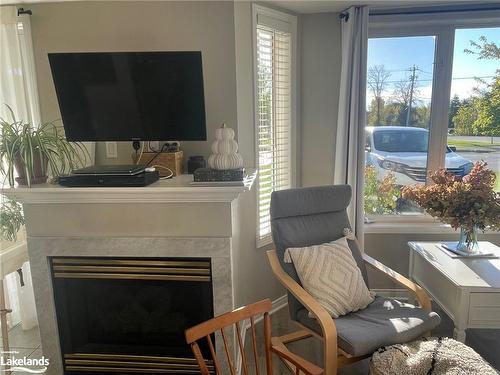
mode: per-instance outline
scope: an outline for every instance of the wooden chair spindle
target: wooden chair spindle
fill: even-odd
[[[236,375],[236,372],[234,368],[233,363],[231,359],[231,351],[230,351],[226,335],[224,331],[224,328],[220,329],[220,330],[223,340],[225,351],[228,363],[229,368],[232,375]]]
[[[256,375],[260,375],[259,362],[259,357],[257,345],[255,328],[254,317],[250,317],[251,332],[252,338],[252,342],[253,350],[255,365]]]
[[[220,375],[221,373],[221,367],[220,365],[217,357],[215,351],[210,335],[207,335],[206,337],[209,348],[212,358],[214,362],[215,372],[216,370],[216,375]]]

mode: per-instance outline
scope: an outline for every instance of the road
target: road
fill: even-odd
[[[479,161],[486,161],[489,167],[496,172],[500,171],[500,152],[491,152],[487,153],[481,152],[482,153],[466,151],[461,151],[457,148],[457,154],[461,155],[461,156],[474,162]]]
[[[456,152],[461,156],[474,162],[483,160],[487,162],[489,167],[496,172],[500,172],[500,137],[493,137],[493,145],[490,145],[492,137],[480,136],[450,136],[447,137],[449,142],[455,141],[476,142],[484,142],[485,146],[477,147],[474,146],[470,147],[458,144]]]

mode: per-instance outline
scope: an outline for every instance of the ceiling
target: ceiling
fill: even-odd
[[[258,2],[264,4],[269,4],[270,6],[288,10],[298,14],[307,13],[339,12],[347,8],[352,5],[368,5],[372,7],[413,7],[421,5],[430,5],[434,6],[443,5],[449,5],[461,3],[477,4],[486,3],[490,3],[495,0],[484,1],[480,0],[442,0],[440,1],[432,0],[378,0],[290,0],[262,0]],[[99,1],[97,0],[0,0],[0,5],[15,4],[21,4],[75,1]],[[173,1],[171,0],[130,0],[133,1]],[[249,1],[247,0],[226,0],[229,1]],[[102,0],[105,1],[121,1],[119,0]],[[195,0],[179,0],[182,1],[197,1]],[[206,1],[216,1],[214,0],[203,0]]]
[[[352,0],[348,1],[342,0],[265,0],[261,2],[277,7],[289,10],[296,13],[312,13],[335,12],[339,12],[353,5],[368,5],[371,7],[388,7],[392,8],[397,7],[427,5],[437,6],[442,5],[451,5],[461,3],[477,4],[484,3],[490,3],[493,1],[449,0],[440,1],[432,0],[415,0],[411,1],[387,0]]]

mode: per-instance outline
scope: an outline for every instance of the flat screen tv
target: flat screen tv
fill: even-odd
[[[48,55],[66,136],[69,141],[141,141],[170,140],[185,141],[206,140],[206,125],[201,51],[192,52],[121,52],[99,53],[52,53]]]

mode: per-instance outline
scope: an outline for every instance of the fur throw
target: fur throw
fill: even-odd
[[[449,338],[431,338],[418,340],[407,344],[399,344],[380,348],[373,355],[370,365],[370,374],[375,375],[397,375],[401,374],[412,375],[461,375],[469,374],[492,375],[497,375],[497,372],[472,349],[466,345]]]

